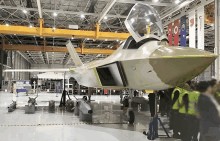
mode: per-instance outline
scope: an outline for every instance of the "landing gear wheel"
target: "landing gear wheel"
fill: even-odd
[[[129,117],[128,115],[128,120],[129,124],[133,124],[135,120],[135,116],[133,111],[129,111],[128,113]]]
[[[86,101],[87,101],[87,96],[83,96],[83,100]]]

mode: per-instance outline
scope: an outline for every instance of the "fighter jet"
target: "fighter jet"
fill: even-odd
[[[83,65],[70,40],[66,44],[67,47],[76,67],[68,69],[48,70],[5,70],[5,72],[22,71],[31,72],[35,71],[46,72],[50,71],[69,72],[65,75],[75,78],[80,85],[91,87],[100,88],[123,89],[125,88],[138,90],[142,90],[146,89],[151,90],[159,90],[174,87],[187,81],[192,79],[204,71],[218,56],[212,53],[194,48],[175,46],[168,46],[168,40],[163,29],[162,23],[158,13],[154,8],[148,5],[136,3],[132,8],[125,21],[125,25],[131,36],[123,43],[120,46],[116,51],[104,60],[98,60]]]

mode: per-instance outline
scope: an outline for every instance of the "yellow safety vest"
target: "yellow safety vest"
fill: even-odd
[[[194,92],[195,106],[195,116],[198,118],[200,118],[200,115],[197,108],[198,101],[200,94],[200,92],[196,91],[192,91]]]
[[[171,97],[173,101],[174,95],[174,94],[176,91],[180,91],[178,92],[181,93],[181,88],[177,87],[173,90]]]
[[[183,102],[182,98],[186,93],[188,94],[189,102],[188,109],[188,113],[186,113],[186,110],[185,105],[181,105],[180,109],[179,110],[180,113],[184,114],[193,115],[197,115],[196,107],[197,101],[198,103],[199,92],[195,91],[191,92],[190,91],[186,91],[182,97],[180,98],[179,103],[182,104],[183,104]]]
[[[180,88],[178,89],[180,94],[179,93],[179,97],[175,102],[172,108],[172,109],[177,110],[179,109],[179,98],[184,94],[185,90]],[[173,99],[175,91],[174,91],[172,99]]]
[[[186,94],[190,95],[189,94],[189,92],[185,90],[184,93],[181,94],[178,100],[179,113],[186,114],[186,112],[185,105],[181,105],[183,104],[183,96]]]

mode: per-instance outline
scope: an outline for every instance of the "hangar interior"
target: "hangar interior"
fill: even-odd
[[[151,119],[148,102],[148,94],[153,91],[143,91],[139,90],[137,93],[139,99],[135,100],[131,104],[134,108],[135,121],[128,125],[127,112],[120,106],[125,105],[121,100],[125,100],[128,94],[122,89],[112,88],[103,88],[87,87],[79,84],[69,73],[59,72],[55,72],[57,69],[67,69],[76,67],[75,63],[67,49],[66,44],[69,40],[77,52],[82,63],[87,64],[93,61],[103,60],[112,54],[126,41],[130,34],[126,27],[124,22],[133,6],[138,3],[150,5],[156,10],[160,17],[165,34],[169,37],[169,25],[171,25],[171,46],[174,40],[176,32],[175,21],[180,22],[180,18],[185,16],[185,46],[189,48],[191,34],[194,34],[194,48],[201,49],[219,55],[219,37],[220,32],[219,13],[219,0],[108,0],[26,0],[0,0],[0,114],[0,128],[2,140],[32,140],[36,141],[41,140],[78,140],[82,141],[87,140],[118,140],[123,141],[144,140],[148,140],[146,136],[142,132],[148,130]],[[219,79],[219,57],[215,61],[200,74],[193,79],[193,81],[207,80],[213,78]],[[76,114],[76,105],[81,98],[89,99],[90,103],[90,107],[83,108],[89,113],[92,108],[92,114],[83,116],[81,113]],[[160,137],[154,140],[180,140],[172,138],[172,130],[169,130],[169,117],[158,114],[170,138]],[[53,69],[54,72],[34,71],[32,72],[4,72],[8,69],[27,69],[25,70]],[[203,6],[203,22],[198,22],[198,10]],[[194,31],[189,30],[191,23],[189,17],[194,11]],[[157,130],[159,135],[167,136],[162,127]],[[9,112],[6,108],[12,106],[15,100],[16,109]],[[204,38],[200,40],[200,34],[201,27]],[[178,25],[178,35],[183,27]],[[151,31],[151,34],[157,35],[157,31]],[[87,122],[87,119],[91,119],[90,115],[92,115],[92,122]],[[182,37],[178,37],[178,46]],[[32,103],[33,107],[26,108]],[[67,90],[64,95],[63,90]],[[198,46],[202,44],[203,48]]]

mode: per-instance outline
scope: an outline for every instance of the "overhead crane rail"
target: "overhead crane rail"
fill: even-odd
[[[130,35],[129,33],[123,33],[109,32],[105,32],[99,31],[99,26],[100,25],[96,24],[96,30],[94,31],[75,30],[67,29],[62,29],[44,28],[43,25],[43,19],[39,19],[39,23],[40,27],[34,27],[20,26],[10,25],[8,26],[4,25],[0,25],[0,33],[7,34],[15,34],[28,35],[44,37],[44,36],[51,37],[62,37],[71,38],[71,37],[78,38],[83,38],[98,39],[102,39],[119,40],[123,40],[127,39]]]

